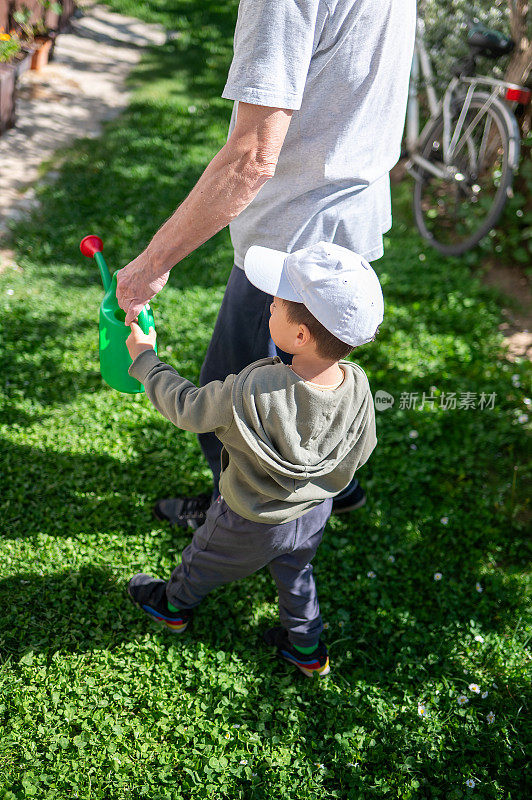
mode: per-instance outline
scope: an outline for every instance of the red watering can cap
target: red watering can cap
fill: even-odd
[[[87,257],[94,257],[95,253],[103,251],[103,242],[99,236],[93,235],[88,235],[83,238],[80,243],[80,249],[82,254]]]

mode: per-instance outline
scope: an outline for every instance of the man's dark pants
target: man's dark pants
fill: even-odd
[[[262,358],[278,355],[286,364],[291,363],[292,356],[279,350],[271,339],[269,330],[270,306],[272,298],[252,285],[247,278],[243,269],[234,266],[230,275],[213,333],[200,374],[200,387],[213,380],[223,380],[232,373],[238,373],[249,364]],[[198,435],[200,445],[212,471],[214,480],[214,497],[218,496],[218,485],[220,474],[220,459],[222,444],[213,433]],[[348,487],[342,491],[341,496],[347,496],[355,488],[358,482],[355,477]]]

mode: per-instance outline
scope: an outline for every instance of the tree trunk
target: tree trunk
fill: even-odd
[[[509,62],[505,75],[505,81],[522,85],[526,85],[532,68],[532,43],[528,37],[527,19],[528,13],[528,0],[508,0],[511,33],[516,45]],[[527,108],[521,110],[518,119],[522,134],[526,135],[531,129],[532,123],[532,112],[530,102]]]
[[[508,0],[510,15],[510,24],[512,37],[515,42],[515,48],[511,56],[505,75],[505,80],[519,84],[526,84],[532,67],[532,44],[528,37],[527,23],[528,9],[528,0]]]

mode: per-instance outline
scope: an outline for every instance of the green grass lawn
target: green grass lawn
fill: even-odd
[[[528,798],[531,775],[525,749],[531,738],[525,722],[530,705],[530,622],[527,585],[530,508],[526,494],[527,364],[506,362],[500,355],[500,298],[484,288],[467,263],[441,259],[414,234],[408,208],[411,185],[402,183],[394,194],[394,230],[386,238],[386,256],[375,264],[386,298],[386,317],[377,341],[355,353],[374,390],[393,394],[394,406],[377,414],[379,446],[359,475],[370,499],[365,509],[331,521],[314,563],[332,670],[328,679],[309,681],[260,645],[261,630],[277,622],[276,593],[267,570],[213,593],[202,604],[189,631],[179,638],[153,627],[125,596],[127,578],[141,570],[166,578],[190,536],[153,521],[150,507],[160,495],[207,490],[210,478],[194,436],[174,429],[140,396],[123,396],[104,386],[98,373],[97,327],[102,290],[95,265],[81,256],[77,245],[86,232],[101,234],[111,269],[128,263],[183,198],[226,137],[231,104],[219,98],[229,66],[237,3],[162,1],[141,4],[116,0],[111,5],[182,32],[181,37],[148,52],[134,76],[131,108],[96,140],[80,142],[66,154],[59,181],[40,190],[41,209],[12,231],[19,269],[0,274],[2,468],[0,590],[0,799],[185,800],[200,798],[321,800],[325,798]],[[154,305],[161,356],[196,381],[231,265],[230,237],[225,230],[178,265]],[[441,407],[451,392],[457,393],[457,408]],[[459,408],[468,391],[477,408]],[[405,407],[404,397],[417,393],[416,408]],[[493,400],[479,409],[482,393]]]

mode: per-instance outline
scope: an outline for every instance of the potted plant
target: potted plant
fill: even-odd
[[[42,9],[42,16],[34,26],[34,32],[36,47],[32,60],[31,69],[38,70],[45,66],[51,58],[55,47],[55,40],[57,31],[49,28],[46,22],[47,12],[51,12],[59,19],[62,12],[62,7],[61,3],[50,0],[39,0],[39,4]]]
[[[55,40],[55,31],[51,31],[46,24],[47,12],[51,12],[58,17],[62,10],[61,4],[52,0],[38,0],[42,12],[36,22],[32,21],[33,13],[27,6],[23,6],[13,13],[13,20],[19,27],[24,38],[25,46],[28,51],[32,51],[31,68],[35,70],[39,70],[48,63]]]
[[[21,60],[20,64],[17,69],[17,76],[21,74],[31,67],[35,48],[33,24],[31,23],[32,13],[28,7],[23,6],[13,13],[13,21],[18,25],[20,33],[22,52],[26,55]]]
[[[17,76],[18,75],[16,66],[22,52],[22,47],[18,37],[10,33],[5,33],[2,28],[0,32],[0,133],[13,125],[15,120],[15,91]]]

